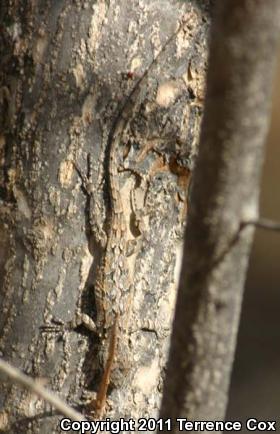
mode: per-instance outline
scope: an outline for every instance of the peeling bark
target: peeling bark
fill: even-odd
[[[92,241],[89,229],[88,205],[74,162],[86,173],[89,152],[93,161],[93,181],[98,190],[97,213],[93,217],[95,225],[104,221],[108,207],[105,165],[107,138],[120,108],[137,80],[144,72],[167,39],[183,20],[182,28],[148,75],[148,80],[141,92],[136,112],[126,127],[119,148],[120,170],[119,177],[129,239],[137,242],[138,248],[129,261],[134,291],[131,322],[134,327],[130,342],[134,363],[124,387],[108,390],[112,404],[106,414],[114,418],[123,417],[156,416],[159,407],[163,371],[167,352],[186,209],[186,192],[196,151],[203,103],[209,17],[208,2],[144,1],[37,1],[11,0],[0,5],[1,35],[1,118],[0,225],[1,249],[0,300],[2,314],[0,320],[0,340],[1,356],[57,393],[71,405],[86,412],[82,393],[97,391],[101,375],[96,358],[98,338],[83,327],[56,333],[40,328],[58,318],[67,324],[78,309],[95,319],[94,281],[99,264],[100,250]],[[60,432],[56,423],[61,417],[37,397],[7,382],[1,386],[0,430],[11,433]],[[139,214],[144,215],[138,225]]]

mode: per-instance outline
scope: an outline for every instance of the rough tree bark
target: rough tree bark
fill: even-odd
[[[197,164],[194,171],[182,269],[167,373],[161,417],[181,417],[196,420],[222,420],[225,414],[230,376],[233,360],[245,277],[254,228],[249,222],[257,221],[260,179],[263,160],[263,147],[269,120],[272,82],[280,24],[280,4],[278,0],[263,1],[239,0],[217,0],[215,6],[211,36],[209,66],[205,107]],[[180,432],[176,423],[173,432]]]
[[[186,211],[186,191],[197,146],[203,99],[209,17],[209,2],[196,0],[185,2],[169,0],[151,2],[146,0],[54,1],[11,0],[0,4],[1,35],[1,117],[0,121],[1,183],[0,233],[1,243],[0,342],[1,356],[57,393],[76,408],[84,409],[83,391],[97,391],[101,375],[96,355],[99,339],[82,326],[76,329],[55,332],[40,328],[58,318],[66,323],[72,319],[78,309],[95,319],[94,283],[102,248],[93,242],[89,229],[88,204],[74,163],[86,172],[89,152],[93,161],[93,181],[98,192],[96,207],[99,211],[92,217],[94,224],[105,221],[108,210],[108,175],[105,164],[108,137],[118,113],[136,82],[142,75],[168,38],[181,26],[179,31],[148,74],[141,91],[135,112],[127,124],[119,145],[120,168],[124,168],[117,176],[120,184],[128,238],[138,244],[129,262],[133,297],[130,324],[130,349],[134,362],[123,385],[109,390],[111,402],[106,414],[115,418],[124,417],[155,416],[158,410],[161,394],[162,375],[165,364],[176,284],[175,276],[180,260],[180,249]],[[0,427],[6,433],[60,432],[56,424],[60,417],[44,402],[31,393],[5,381],[1,386],[1,404]],[[146,227],[137,225],[138,215],[143,208]]]

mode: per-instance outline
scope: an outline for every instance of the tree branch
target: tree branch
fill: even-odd
[[[246,227],[248,225],[252,225],[256,227],[257,228],[274,231],[280,231],[280,222],[279,222],[265,218],[261,218],[257,220],[249,220],[245,222],[242,223],[242,227]]]
[[[13,383],[17,383],[26,388],[37,395],[42,398],[53,406],[57,410],[63,415],[77,421],[86,421],[86,418],[80,413],[76,411],[68,405],[62,400],[52,392],[46,389],[16,368],[4,360],[0,359],[0,372],[5,373]]]
[[[260,177],[263,160],[263,146],[269,122],[271,87],[280,20],[280,2],[276,0],[216,0],[210,45],[210,57],[205,112],[202,128],[198,160],[194,171],[189,214],[173,332],[161,412],[161,418],[174,418],[183,417],[192,420],[214,420],[223,419],[226,410],[228,389],[234,354],[245,278],[254,229],[248,225],[241,232],[242,222],[254,222],[255,226],[264,227],[258,221],[258,208]],[[176,423],[172,432],[179,432]]]

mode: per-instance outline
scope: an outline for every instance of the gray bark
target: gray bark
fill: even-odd
[[[169,362],[166,377],[161,417],[174,419],[180,417],[196,420],[222,420],[225,414],[230,376],[234,355],[244,283],[254,228],[245,222],[258,220],[258,206],[261,169],[263,161],[263,147],[269,120],[272,82],[280,20],[280,1],[222,0],[215,2],[215,16],[212,27],[205,110],[197,162],[194,172],[183,259]],[[179,432],[176,423],[172,432]]]
[[[123,417],[156,416],[159,407],[163,369],[165,365],[176,285],[175,279],[186,211],[186,191],[197,145],[202,109],[207,48],[208,2],[144,1],[39,1],[12,0],[0,4],[1,36],[1,108],[0,235],[1,241],[0,272],[0,348],[2,357],[64,398],[69,404],[86,412],[82,396],[84,391],[97,392],[101,374],[96,357],[98,338],[83,327],[56,333],[40,328],[58,318],[67,324],[78,309],[95,319],[94,279],[99,266],[100,248],[93,243],[89,228],[88,203],[73,161],[86,173],[88,152],[93,159],[93,179],[97,192],[97,212],[92,219],[96,226],[104,221],[108,209],[107,174],[104,164],[108,136],[120,108],[137,80],[144,72],[169,36],[174,33],[179,22],[183,23],[182,28],[150,72],[137,104],[137,110],[125,129],[119,148],[120,169],[119,178],[129,237],[138,247],[131,260],[134,293],[131,320],[131,348],[134,364],[123,387],[108,390],[112,405],[106,413],[113,418]],[[60,432],[56,423],[60,417],[47,404],[31,393],[6,382],[1,384],[0,403],[0,429],[7,433]],[[147,228],[140,232],[137,218],[145,203],[143,220]]]

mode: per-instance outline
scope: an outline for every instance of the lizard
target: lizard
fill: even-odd
[[[105,240],[103,233],[102,237],[94,235],[97,240],[102,246],[102,254],[94,284],[95,297],[97,316],[95,323],[86,315],[82,315],[80,319],[90,330],[97,331],[100,338],[100,345],[99,356],[103,372],[96,398],[89,403],[88,407],[95,418],[103,415],[107,397],[109,385],[112,381],[115,364],[118,372],[117,380],[112,382],[120,384],[119,377],[123,382],[123,376],[129,368],[129,312],[131,308],[132,288],[128,277],[129,271],[126,264],[127,242],[127,229],[120,189],[119,178],[119,160],[118,153],[123,133],[129,120],[134,116],[138,105],[139,95],[151,69],[157,64],[159,58],[179,32],[181,28],[181,23],[177,29],[166,41],[161,49],[136,83],[126,98],[116,117],[108,137],[105,153],[105,180],[109,196],[108,207],[105,220]],[[78,166],[74,164],[82,180],[83,185],[89,196],[91,213],[94,209],[94,194],[87,178],[83,176]],[[90,220],[94,220],[94,216],[90,216]]]

